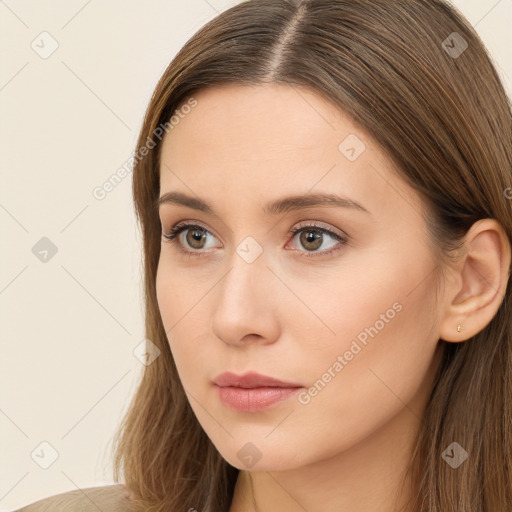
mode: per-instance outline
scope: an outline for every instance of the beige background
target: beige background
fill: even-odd
[[[0,84],[1,162],[0,217],[2,248],[0,272],[1,344],[0,373],[0,511],[8,511],[52,494],[113,482],[108,454],[109,441],[133,393],[143,365],[132,353],[143,339],[140,261],[140,234],[134,222],[130,175],[100,201],[93,196],[92,189],[103,184],[131,155],[150,94],[170,60],[190,36],[207,21],[238,1],[232,0],[105,1],[87,0],[35,2],[8,0],[0,3],[1,65]],[[512,65],[511,52],[512,0],[461,0],[454,2],[477,29],[496,62],[508,89],[512,91]],[[55,449],[59,457],[46,469],[40,466],[51,463]],[[43,237],[49,239],[58,252],[50,249]],[[52,55],[44,58],[56,43],[58,47]]]

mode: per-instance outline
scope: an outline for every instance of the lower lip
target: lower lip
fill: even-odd
[[[216,386],[221,400],[226,406],[237,411],[244,412],[257,412],[265,409],[277,403],[285,400],[296,394],[301,388],[264,387],[256,388],[224,387]]]

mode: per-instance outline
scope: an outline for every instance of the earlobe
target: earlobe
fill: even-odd
[[[510,243],[500,223],[493,219],[483,219],[473,224],[465,237],[462,255],[452,269],[456,278],[445,288],[446,306],[440,326],[439,338],[449,342],[460,342],[469,339],[485,328],[490,322],[498,310],[506,290],[510,273],[511,251]]]

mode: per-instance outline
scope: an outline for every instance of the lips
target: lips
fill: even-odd
[[[255,372],[250,372],[240,376],[230,372],[226,372],[217,376],[213,381],[216,386],[219,398],[226,407],[239,412],[254,413],[262,411],[279,403],[287,400],[297,393],[303,386],[297,383],[284,381],[267,376],[259,374]]]
[[[262,375],[255,372],[249,372],[242,375],[238,375],[231,372],[225,372],[213,379],[213,383],[221,387],[253,388],[267,388],[271,387],[276,388],[299,388],[303,386],[299,383],[282,381],[269,376]]]

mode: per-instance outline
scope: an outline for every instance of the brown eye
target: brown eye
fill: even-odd
[[[203,249],[210,249],[214,246],[211,239],[217,238],[205,228],[199,225],[193,224],[179,224],[171,229],[169,234],[162,233],[162,236],[169,242],[176,245],[183,253],[196,256],[205,255],[209,252]]]
[[[205,230],[201,228],[195,228],[193,229],[187,229],[186,237],[186,241],[188,245],[192,248],[196,249],[200,249],[204,248],[205,243],[207,235]]]
[[[323,240],[323,233],[318,231],[310,230],[304,230],[300,235],[300,242],[304,248],[310,251],[314,251],[321,247]]]
[[[322,256],[326,256],[341,250],[344,245],[348,240],[348,235],[335,232],[329,229],[312,224],[313,225],[302,225],[290,231],[290,234],[294,236],[292,240],[295,249],[299,252],[301,256],[309,257]]]

